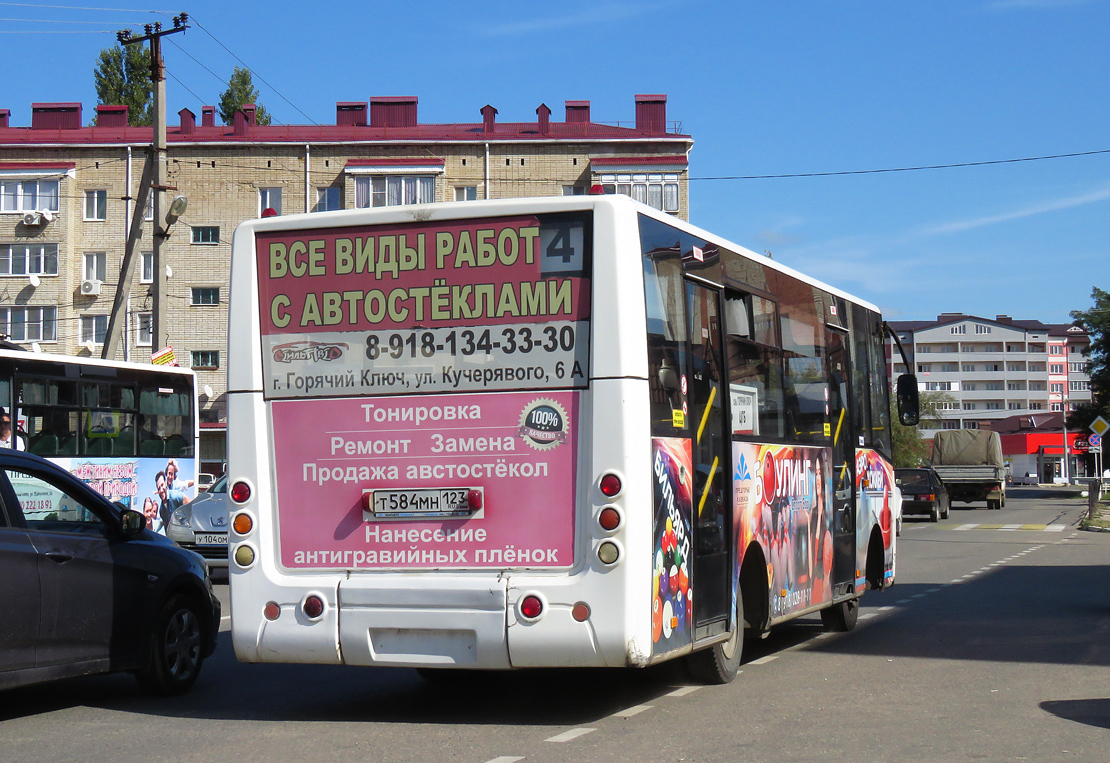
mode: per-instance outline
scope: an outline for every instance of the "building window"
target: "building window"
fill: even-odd
[[[678,174],[656,174],[607,174],[600,176],[604,192],[610,194],[618,193],[630,196],[634,199],[657,209],[668,212],[677,212],[679,208]]]
[[[975,372],[976,368],[974,364],[963,364],[963,371],[966,373]]]
[[[1069,391],[1090,391],[1090,383],[1087,381],[1069,381]]]
[[[966,325],[951,326],[950,333],[956,335],[961,335],[966,334]]]
[[[389,175],[383,176],[357,177],[355,185],[356,197],[355,204],[357,208],[392,206],[422,203],[431,203],[435,201],[435,177],[430,175],[411,176]],[[458,196],[458,189],[456,189],[456,200],[460,200]],[[475,186],[475,199],[477,191]]]
[[[46,210],[57,212],[59,208],[59,180],[4,181],[0,180],[0,211],[7,212],[30,212]]]
[[[455,201],[472,201],[477,199],[477,186],[457,186],[455,189]]]
[[[83,256],[83,280],[96,281],[103,283],[106,279],[106,252],[86,252]]]
[[[1049,364],[1049,373],[1055,375],[1059,375],[1064,373],[1064,364]]]
[[[1028,405],[1030,410],[1043,410],[1043,404],[1038,402],[1032,402]]]
[[[1045,382],[1035,381],[1030,381],[1029,384],[1029,390],[1036,391],[1043,391],[1046,389]]]
[[[26,307],[0,308],[0,332],[4,333],[13,341],[56,341],[56,329],[57,307]]]
[[[943,421],[942,424],[942,429],[947,430],[956,430],[961,428],[961,425],[959,421]]]
[[[219,350],[204,350],[202,351],[192,351],[191,356],[191,367],[195,369],[200,369],[215,370],[219,368]]]
[[[272,209],[278,216],[282,214],[282,187],[265,187],[259,189],[259,195],[260,203],[259,214],[268,209]]]
[[[963,428],[977,430],[981,427],[978,421],[966,421]]]
[[[192,299],[191,304],[195,306],[206,305],[220,305],[220,291],[219,287],[194,287],[191,289],[192,295]]]
[[[107,332],[109,315],[86,315],[80,317],[80,343],[84,344],[91,341],[95,345],[103,345]]]
[[[152,189],[148,196],[146,205],[144,211],[144,221],[153,221],[154,217],[154,203],[155,199],[154,192]]]
[[[1064,353],[1062,345],[1050,345],[1049,355],[1063,355]]]
[[[928,391],[950,391],[952,388],[952,382],[925,382],[925,389]]]
[[[1025,389],[1025,383],[1020,381],[1013,381],[1007,383],[1007,389],[1013,391],[1019,391]]]
[[[1050,403],[1050,411],[1055,412],[1062,412],[1063,408],[1061,403]]]
[[[963,382],[962,389],[966,391],[977,391],[979,388],[977,383],[973,382]]]
[[[1069,364],[1069,371],[1072,373],[1089,373],[1089,363],[1084,362],[1082,363],[1073,363],[1075,362]]]
[[[1050,386],[1050,393],[1062,393],[1064,387],[1063,383],[1051,383]]]
[[[152,252],[141,252],[140,275],[140,283],[153,283],[154,277],[154,271],[153,267],[154,259],[154,253]]]
[[[320,212],[340,210],[342,208],[341,201],[341,188],[334,186],[317,188],[317,200],[312,212]]]
[[[138,346],[152,346],[152,313],[135,313],[135,344]]]
[[[586,187],[581,185],[562,185],[562,196],[571,196],[586,195]]]
[[[213,245],[219,243],[220,235],[220,230],[219,226],[192,226],[192,244]]]
[[[975,324],[976,334],[991,334],[991,327],[986,325]]]
[[[918,364],[918,373],[931,373],[931,364]]]
[[[27,245],[19,244],[6,245],[0,244],[0,275],[18,276],[34,274],[39,275],[58,275],[58,244],[31,244]]]
[[[1003,407],[1001,402],[987,402],[985,407],[989,410],[999,410]]]
[[[1022,403],[1012,402],[1008,402],[1008,410],[1020,410],[1022,407]]]
[[[95,190],[86,190],[84,196],[84,220],[89,221],[102,221],[106,220],[106,213],[107,191],[102,189]]]
[[[976,403],[972,402],[964,402],[962,407],[964,411],[965,410],[971,411],[976,410]]]

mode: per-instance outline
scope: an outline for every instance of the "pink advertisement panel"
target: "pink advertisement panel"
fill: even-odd
[[[655,438],[653,442],[653,492],[655,515],[653,539],[653,583],[652,624],[653,654],[664,654],[689,644],[692,640],[693,588],[691,580],[692,496],[693,483],[692,460],[692,441],[687,438]]]
[[[831,577],[833,562],[833,516],[829,500],[830,458],[828,449],[749,443],[733,443],[734,470],[733,481],[735,518],[738,529],[738,564],[753,539],[762,546],[768,562],[771,616],[778,618],[831,600]]]
[[[591,234],[587,215],[510,217],[335,228],[258,234],[256,253],[266,398],[281,398],[584,387],[588,373]]]
[[[554,391],[545,394],[509,393],[493,396],[454,395],[276,401],[272,403],[280,561],[288,569],[564,568],[573,565],[577,438],[578,392]]]
[[[867,545],[871,529],[877,523],[881,531],[884,548],[884,586],[893,583],[894,571],[894,514],[891,505],[895,483],[893,466],[877,451],[869,449],[857,449],[856,454],[856,493],[859,501],[857,529],[857,556],[856,569],[865,570]]]

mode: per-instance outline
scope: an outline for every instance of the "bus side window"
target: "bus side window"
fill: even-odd
[[[783,396],[780,352],[769,345],[774,342],[773,331],[767,331],[768,322],[763,319],[768,309],[773,310],[773,305],[766,300],[746,294],[727,292],[725,304],[725,323],[728,336],[727,354],[729,391],[731,401],[732,425],[731,430],[734,435],[749,435],[765,437],[783,437]]]

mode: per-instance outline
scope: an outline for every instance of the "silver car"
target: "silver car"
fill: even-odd
[[[216,480],[208,490],[193,500],[176,509],[171,515],[167,527],[167,536],[184,548],[197,552],[206,559],[210,567],[228,567],[228,528],[229,516],[227,475]]]

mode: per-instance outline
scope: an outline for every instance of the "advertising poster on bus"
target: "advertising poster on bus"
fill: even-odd
[[[110,501],[120,503],[128,508],[143,512],[147,519],[147,528],[163,535],[173,513],[196,497],[194,462],[192,457],[173,458],[109,458],[51,457],[51,461],[81,480]],[[44,490],[42,481],[34,480],[35,490],[44,494],[32,496],[21,492],[21,498],[27,495],[33,506],[24,505],[24,513],[27,519],[85,521],[84,508],[73,504],[66,504],[62,491]]]
[[[522,392],[492,396],[452,395],[275,401],[273,414],[276,499],[280,562],[286,569],[438,569],[569,568],[574,562],[574,487],[576,483],[578,392],[563,390],[544,393]]]
[[[894,577],[894,508],[890,503],[896,499],[893,493],[895,482],[893,467],[876,451],[869,449],[857,449],[856,454],[856,491],[859,501],[859,514],[862,520],[857,523],[857,556],[856,569],[864,569],[869,531],[877,523],[880,527],[884,549],[884,578],[889,579]]]
[[[739,529],[737,563],[741,562],[745,550],[752,540],[758,541],[764,550],[773,578],[769,580],[771,616],[777,618],[831,600],[831,580],[833,553],[833,517],[829,501],[829,455],[826,449],[794,446],[733,442],[734,473],[733,477],[734,503]]]
[[[653,557],[654,561],[653,576],[652,627],[653,651],[657,656],[690,644],[692,639],[693,587],[691,583],[692,492],[693,486],[691,440],[684,438],[655,438],[653,442],[653,489],[655,513]]]
[[[585,387],[588,374],[590,283],[589,218],[583,215],[488,218],[476,221],[442,221],[258,234],[256,250],[265,398],[272,399]]]

